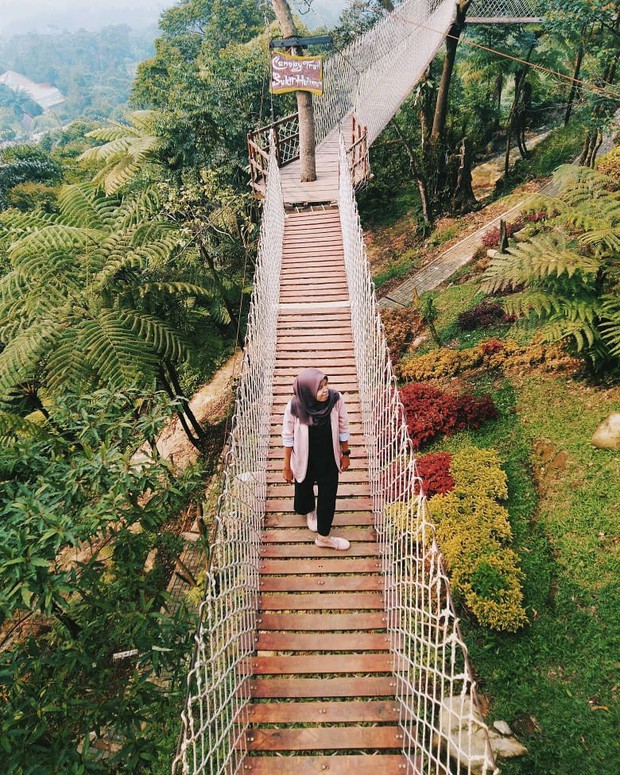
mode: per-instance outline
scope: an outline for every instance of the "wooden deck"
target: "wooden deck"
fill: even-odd
[[[403,741],[394,694],[396,680],[385,628],[379,550],[373,525],[366,457],[363,439],[338,209],[332,208],[287,214],[285,230],[272,427],[265,528],[263,533],[257,651],[253,661],[252,700],[244,770],[257,775],[305,775],[309,773],[388,775],[410,772],[401,751]],[[318,548],[304,518],[293,513],[293,487],[281,480],[283,454],[280,435],[283,410],[291,395],[293,378],[304,366],[320,367],[329,377],[332,386],[344,393],[351,425],[351,468],[341,476],[334,530],[351,541],[351,551],[344,553]]]
[[[335,128],[317,148],[316,157],[317,180],[305,184],[300,182],[300,161],[296,160],[286,165],[280,169],[283,198],[286,206],[322,203],[337,203],[339,194],[339,129]]]

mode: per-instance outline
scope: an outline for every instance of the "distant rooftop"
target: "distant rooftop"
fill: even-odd
[[[14,91],[22,91],[26,93],[46,111],[64,102],[65,98],[62,93],[58,89],[47,84],[37,84],[26,77],[13,71],[6,71],[0,77],[0,83],[3,83]]]

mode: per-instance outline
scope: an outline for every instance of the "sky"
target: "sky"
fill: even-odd
[[[174,0],[0,0],[0,36],[7,36],[33,31],[46,32],[84,28],[94,30],[110,24],[126,23],[134,27],[156,24],[162,9],[175,5]],[[312,0],[310,11],[301,16],[310,27],[335,22],[341,9],[347,4],[347,0]],[[307,10],[305,0],[292,0],[292,4],[300,11]]]

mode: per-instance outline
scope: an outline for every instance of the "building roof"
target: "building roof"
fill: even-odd
[[[45,110],[49,109],[64,102],[65,98],[60,90],[47,84],[37,84],[24,76],[13,71],[6,71],[0,77],[0,83],[3,83],[14,91],[22,91],[26,93]]]

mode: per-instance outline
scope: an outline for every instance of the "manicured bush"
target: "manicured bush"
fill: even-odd
[[[449,435],[467,428],[477,428],[488,419],[496,419],[498,415],[490,395],[478,397],[467,394],[458,395],[447,393],[433,386],[415,383],[411,383],[401,388],[400,393],[406,415],[408,429],[414,448],[418,449],[439,435]]]
[[[450,576],[452,590],[483,626],[500,631],[514,632],[527,622],[523,601],[522,582],[523,576],[516,553],[509,546],[512,536],[507,510],[499,501],[507,498],[507,477],[501,467],[497,450],[468,447],[451,456],[449,473],[454,485],[452,491],[434,495],[429,501],[429,513],[446,568]],[[385,508],[386,517],[397,529],[414,534],[418,543],[425,543],[429,536],[422,527],[425,512],[420,512],[418,497],[406,501],[388,504]],[[418,462],[428,461],[428,469],[438,469],[446,462],[438,455],[426,455]]]
[[[498,452],[470,447],[453,454],[450,471],[455,483],[453,492],[434,496],[429,503],[431,518],[436,526],[437,538],[450,573],[452,587],[482,625],[498,630],[514,632],[527,621],[523,606],[522,575],[516,554],[508,545],[512,536],[507,510],[497,501],[507,498],[507,478],[500,466]]]
[[[401,378],[408,380],[422,381],[449,378],[466,371],[481,367],[489,368],[518,369],[525,367],[538,367],[548,371],[561,371],[573,373],[581,367],[579,361],[568,354],[560,344],[538,344],[521,346],[513,340],[489,339],[474,347],[461,350],[452,350],[444,347],[419,356],[415,356],[399,362],[396,366],[396,371]]]
[[[423,482],[423,491],[425,496],[429,498],[437,494],[444,494],[453,490],[454,486],[454,480],[450,472],[451,454],[438,452],[440,453],[431,453],[417,458],[417,470]]]
[[[422,327],[422,323],[418,314],[411,308],[397,309],[381,310],[381,318],[384,326],[386,338],[392,362],[396,363],[403,354],[408,346]]]
[[[458,315],[458,325],[461,330],[470,331],[478,328],[482,328],[499,323],[514,322],[515,316],[507,316],[501,305],[491,302],[485,300],[477,305],[472,309],[463,312]]]

